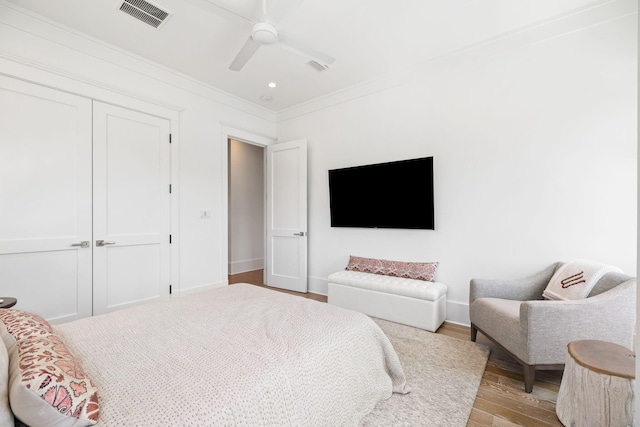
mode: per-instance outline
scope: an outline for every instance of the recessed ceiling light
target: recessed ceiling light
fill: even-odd
[[[264,95],[260,97],[261,100],[265,101],[269,102],[267,101],[272,101],[273,99],[273,97],[266,95]]]
[[[278,85],[274,82],[271,82],[267,85],[271,88],[276,88],[277,86]]]

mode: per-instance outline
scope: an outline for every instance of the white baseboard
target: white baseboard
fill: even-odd
[[[174,290],[170,297],[178,297],[210,290],[220,288],[228,285],[228,280],[226,280],[221,283],[209,284],[186,289],[182,290]]]
[[[447,312],[446,321],[452,323],[466,326],[470,326],[469,311],[468,303],[464,303],[453,301],[447,301]],[[328,283],[327,279],[308,276],[308,292],[326,296],[327,294]],[[226,280],[221,283],[210,284],[182,290],[175,291],[170,297],[182,296],[222,287],[229,285]]]
[[[452,323],[468,326],[470,325],[469,312],[469,307],[468,303],[464,303],[452,301],[447,301],[447,316],[446,321]]]
[[[241,261],[229,262],[228,267],[229,274],[236,274],[262,269],[264,268],[264,258],[260,258],[256,259],[246,260]]]
[[[326,278],[321,278],[309,276],[308,277],[307,281],[308,285],[308,292],[311,293],[323,295],[327,296],[328,292],[328,282]]]

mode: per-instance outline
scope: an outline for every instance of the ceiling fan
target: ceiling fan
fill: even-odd
[[[211,11],[225,18],[233,20],[251,29],[250,35],[228,68],[233,71],[240,71],[257,51],[263,45],[275,44],[299,54],[315,62],[314,67],[318,69],[326,69],[333,63],[335,59],[289,37],[278,30],[276,26],[288,15],[297,9],[303,0],[277,0],[271,10],[267,11],[267,0],[262,0],[262,15],[259,23],[209,0],[203,0]]]

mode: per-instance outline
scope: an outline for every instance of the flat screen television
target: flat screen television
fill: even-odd
[[[329,181],[331,227],[384,228],[434,230],[433,156],[415,159],[329,170]]]

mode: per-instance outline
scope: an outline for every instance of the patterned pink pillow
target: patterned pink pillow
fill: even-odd
[[[428,281],[433,281],[436,270],[438,266],[438,262],[431,262],[425,263],[411,262],[391,261],[379,259],[366,258],[354,256],[350,256],[349,263],[345,270],[364,272],[406,278]]]
[[[0,333],[9,353],[9,397],[14,415],[24,423],[32,427],[56,425],[80,427],[94,425],[98,421],[99,409],[97,390],[82,368],[81,364],[69,351],[59,337],[54,334],[49,324],[39,316],[16,310],[0,309]]]

